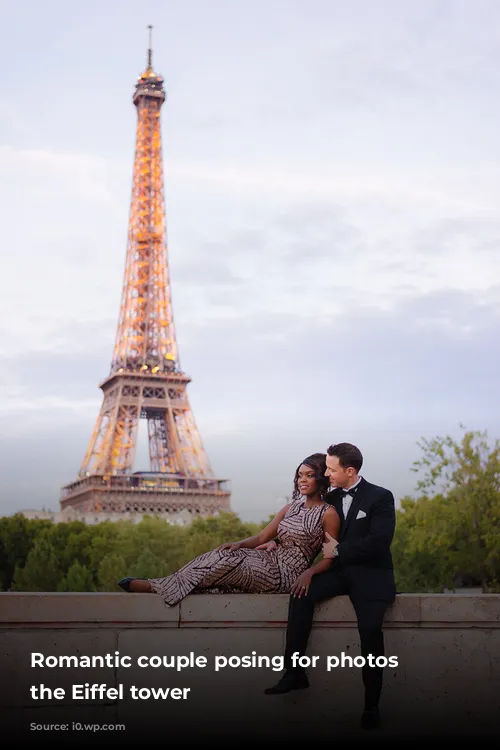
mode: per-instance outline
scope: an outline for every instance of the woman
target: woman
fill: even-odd
[[[340,519],[335,509],[324,501],[330,482],[325,476],[326,467],[325,454],[317,453],[306,458],[296,470],[292,502],[284,506],[270,523],[258,534],[238,542],[222,544],[214,550],[200,555],[167,578],[148,579],[124,578],[117,584],[127,592],[147,592],[159,594],[167,605],[174,606],[189,594],[215,589],[219,592],[272,593],[291,593],[299,598],[307,593],[313,575],[326,571],[333,564],[331,558],[312,564],[318,553],[327,534],[337,541],[340,524]],[[277,536],[279,544],[268,545]]]

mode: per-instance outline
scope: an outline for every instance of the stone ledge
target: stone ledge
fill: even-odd
[[[191,595],[177,607],[167,608],[159,597],[150,594],[102,593],[0,593],[0,714],[11,732],[17,725],[19,737],[33,739],[30,722],[124,722],[127,732],[124,744],[165,741],[174,737],[184,746],[199,745],[214,737],[220,745],[249,738],[253,744],[283,743],[285,738],[295,745],[301,731],[306,745],[316,733],[323,744],[340,739],[360,739],[357,729],[363,696],[362,675],[355,658],[360,655],[360,641],[353,608],[346,596],[328,601],[318,608],[307,653],[319,661],[310,670],[311,689],[269,699],[263,690],[276,682],[284,649],[288,595]],[[384,739],[426,739],[437,735],[498,738],[500,702],[500,595],[430,595],[400,594],[388,613],[384,628],[385,650],[399,660],[383,676]],[[99,667],[33,668],[29,656],[34,653],[52,657],[118,654],[130,657],[131,663],[107,669]],[[71,687],[88,683],[124,688],[117,699],[98,701],[91,695],[75,701]],[[272,658],[273,663],[246,670],[230,663],[220,671],[213,670],[215,658],[238,660],[251,654]],[[173,665],[160,663],[162,658],[192,655],[206,657],[208,667],[177,670]],[[190,688],[189,701],[152,700],[150,690],[167,687]],[[61,687],[66,694],[55,702],[49,694],[33,698],[30,686],[42,684],[50,690]],[[354,660],[328,670],[328,659],[332,656]],[[135,700],[130,686],[148,690],[144,700]],[[153,656],[161,660],[148,666],[138,661]],[[80,738],[88,743],[88,735],[72,735],[71,741]]]
[[[191,595],[175,607],[166,607],[160,597],[148,594],[104,593],[77,593],[1,592],[0,597],[0,628],[57,627],[61,628],[76,627],[130,628],[159,627],[187,628],[192,627],[283,627],[287,619],[288,595],[224,594]],[[385,628],[423,627],[500,628],[500,594],[400,594],[386,615]],[[348,597],[344,596],[323,603],[316,609],[315,624],[320,627],[356,628],[356,617]]]

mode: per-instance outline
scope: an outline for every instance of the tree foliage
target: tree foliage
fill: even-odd
[[[128,521],[113,522],[107,521],[91,526],[78,521],[54,524],[49,521],[30,520],[20,515],[0,518],[0,579],[3,591],[118,591],[117,581],[128,575],[145,578],[166,576],[178,569],[194,557],[223,543],[244,538],[257,533],[265,524],[244,523],[234,513],[223,513],[216,517],[196,520],[188,527],[172,525],[157,517],[145,516],[138,525]]]
[[[397,512],[396,531],[392,547],[398,592],[438,592],[461,585],[476,585],[487,591],[500,591],[500,441],[490,446],[486,432],[466,432],[459,442],[448,436],[420,441],[421,457],[411,468],[420,475],[416,488],[416,497],[404,497]],[[235,541],[258,533],[271,519],[259,524],[244,523],[235,513],[223,513],[216,517],[195,519],[187,528],[173,525],[156,517],[144,517],[138,525],[128,521],[113,522],[105,521],[92,527],[79,522],[53,524],[49,521],[29,520],[20,515],[0,519],[0,582],[2,590],[27,591],[117,591],[117,581],[127,575],[144,578],[167,576],[195,557],[225,542]]]
[[[462,585],[476,585],[487,591],[500,591],[500,441],[489,444],[487,432],[467,431],[459,442],[449,436],[421,441],[422,457],[413,464],[413,471],[422,473],[417,485],[418,498],[403,498],[397,514],[397,530],[393,546],[398,589],[408,591],[442,591],[444,587],[452,588]]]
[[[21,567],[17,564],[14,571],[13,590],[44,591],[50,592],[57,591],[58,585],[62,576],[61,570],[58,564],[56,552],[49,539],[45,535],[41,535],[35,542],[27,556],[25,565]]]
[[[91,571],[76,560],[70,567],[66,575],[60,581],[57,590],[60,592],[90,592],[94,590],[94,588]]]

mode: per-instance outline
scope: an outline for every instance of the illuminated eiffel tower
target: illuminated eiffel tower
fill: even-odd
[[[127,253],[120,313],[110,375],[99,385],[103,392],[103,402],[77,480],[63,487],[60,503],[63,516],[76,517],[93,514],[99,520],[153,514],[176,521],[215,514],[221,510],[230,510],[230,493],[223,480],[215,478],[192,413],[186,388],[191,379],[181,370],[175,334],[167,257],[160,110],[167,96],[163,79],[152,70],[151,26],[150,35],[147,68],[137,81],[133,98],[137,111],[136,145]],[[140,417],[147,420],[149,440],[150,472],[132,472]]]

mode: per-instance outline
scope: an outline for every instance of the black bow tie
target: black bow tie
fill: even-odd
[[[357,490],[357,485],[356,487],[349,489],[341,489],[341,493],[342,499],[346,496],[349,495],[352,497],[354,496]]]

